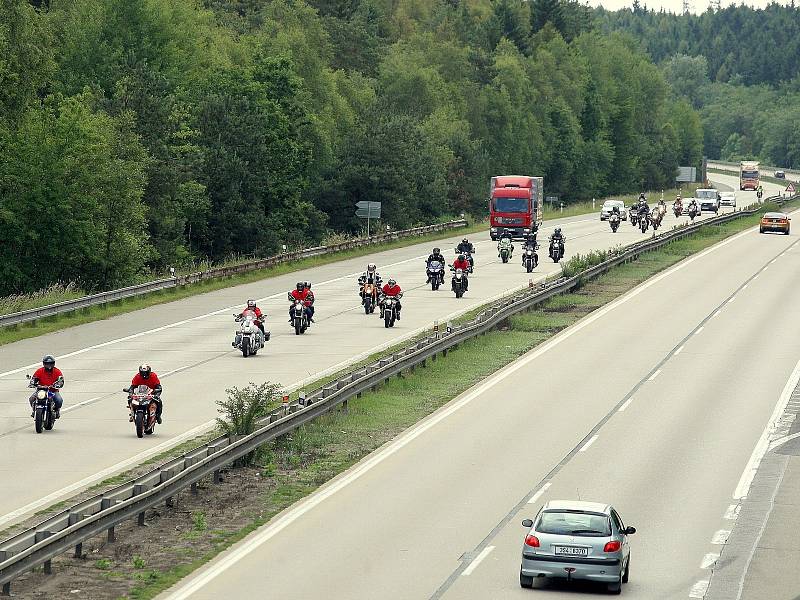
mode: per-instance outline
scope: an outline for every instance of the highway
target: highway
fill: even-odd
[[[800,247],[797,236],[762,235],[749,229],[671,268],[589,316],[456,399],[229,550],[162,597],[171,600],[231,597],[308,598],[323,595],[338,598],[527,598],[537,593],[519,588],[518,575],[524,528],[519,524],[549,498],[610,501],[638,532],[632,539],[631,582],[623,589],[626,596],[645,599],[703,597],[710,568],[731,525],[733,495],[746,494],[748,463],[787,382],[796,370],[800,342],[800,292],[794,282],[800,274]],[[568,598],[602,591],[595,587],[550,584],[547,598]]]
[[[270,380],[292,389],[416,334],[435,320],[443,321],[529,283],[516,255],[509,264],[502,265],[487,234],[471,236],[477,242],[476,271],[466,297],[458,302],[446,287],[435,293],[424,285],[423,261],[432,244],[417,245],[344,261],[197,296],[0,347],[0,471],[5,493],[0,496],[0,528],[208,430],[217,414],[215,402],[230,386]],[[64,411],[53,432],[35,436],[26,406],[27,394],[25,374],[34,371],[44,353],[54,354],[66,378]],[[128,420],[122,391],[142,361],[148,361],[164,381],[164,423],[151,438],[137,439]],[[376,262],[385,278],[393,275],[405,290],[403,318],[393,330],[386,330],[376,316],[366,317],[360,307],[354,280],[370,260]],[[567,255],[641,240],[643,235],[625,222],[616,235],[593,214],[546,223],[539,241],[543,242],[556,224],[562,226],[567,237]],[[252,296],[267,310],[272,340],[257,357],[245,359],[230,347],[235,325],[231,316]],[[312,280],[317,298],[317,323],[304,336],[295,336],[288,323],[286,293],[297,280]],[[537,280],[560,270],[547,260],[545,242],[542,259],[532,279]],[[438,242],[449,257],[460,236]],[[23,468],[33,456],[48,456],[34,469]],[[753,200],[753,193],[739,194],[741,206]],[[718,176],[718,181],[735,186],[735,178]],[[677,221],[669,214],[664,221],[668,228]]]

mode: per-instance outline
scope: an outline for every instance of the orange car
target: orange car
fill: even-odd
[[[760,222],[760,233],[763,233],[767,231],[780,231],[787,235],[790,233],[790,219],[787,214],[778,212],[768,212],[763,215]]]

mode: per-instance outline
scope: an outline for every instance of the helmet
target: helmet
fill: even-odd
[[[560,235],[561,233],[561,228],[556,228],[554,232],[555,235]]]
[[[296,284],[296,289],[298,292],[302,292],[305,288],[305,282],[299,281]]]
[[[53,356],[51,355],[47,355],[43,357],[42,362],[44,367],[49,370],[53,369],[55,366],[55,360]]]
[[[465,260],[465,255],[463,254],[459,254],[458,256],[458,260],[463,261]]]
[[[469,243],[468,238],[466,238],[466,237],[462,239],[462,243],[467,244]]]
[[[439,249],[441,248],[435,247],[434,246],[432,254],[436,255],[440,254],[441,250]]]
[[[141,376],[146,379],[148,378],[152,371],[152,370],[149,364],[145,363],[144,363],[139,366],[138,371]]]
[[[256,306],[256,301],[252,299],[249,299],[247,302],[247,307],[250,308],[255,308]]]
[[[396,280],[392,278],[390,278],[387,283],[390,287],[392,287],[396,285]]]
[[[369,263],[367,267],[367,272],[372,273],[376,271],[376,267],[375,263]]]
[[[310,290],[311,288],[311,282],[305,280],[304,285],[305,288]]]

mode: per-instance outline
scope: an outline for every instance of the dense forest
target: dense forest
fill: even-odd
[[[690,101],[702,116],[705,152],[708,156],[725,160],[758,159],[770,164],[800,168],[800,10],[792,4],[788,6],[771,4],[762,10],[744,6],[732,6],[716,11],[710,10],[698,15],[689,14],[679,15],[648,10],[636,1],[631,9],[612,12],[599,9],[595,12],[595,26],[606,33],[622,31],[635,37],[655,62],[660,65],[673,90]]]
[[[150,272],[200,259],[222,260],[232,255],[267,255],[282,245],[313,245],[328,232],[357,232],[362,225],[352,214],[356,200],[383,201],[385,222],[398,229],[464,212],[483,215],[489,177],[500,172],[544,175],[547,193],[575,199],[668,186],[678,165],[699,163],[704,133],[692,101],[672,92],[666,77],[632,36],[597,30],[590,9],[572,0],[65,0],[0,0],[0,295],[33,290],[57,281],[75,281],[88,290],[128,283]]]

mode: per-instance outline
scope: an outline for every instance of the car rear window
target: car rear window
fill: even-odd
[[[560,535],[587,536],[594,537],[607,536],[611,534],[608,515],[578,511],[545,511],[541,515],[535,527],[536,532]]]

